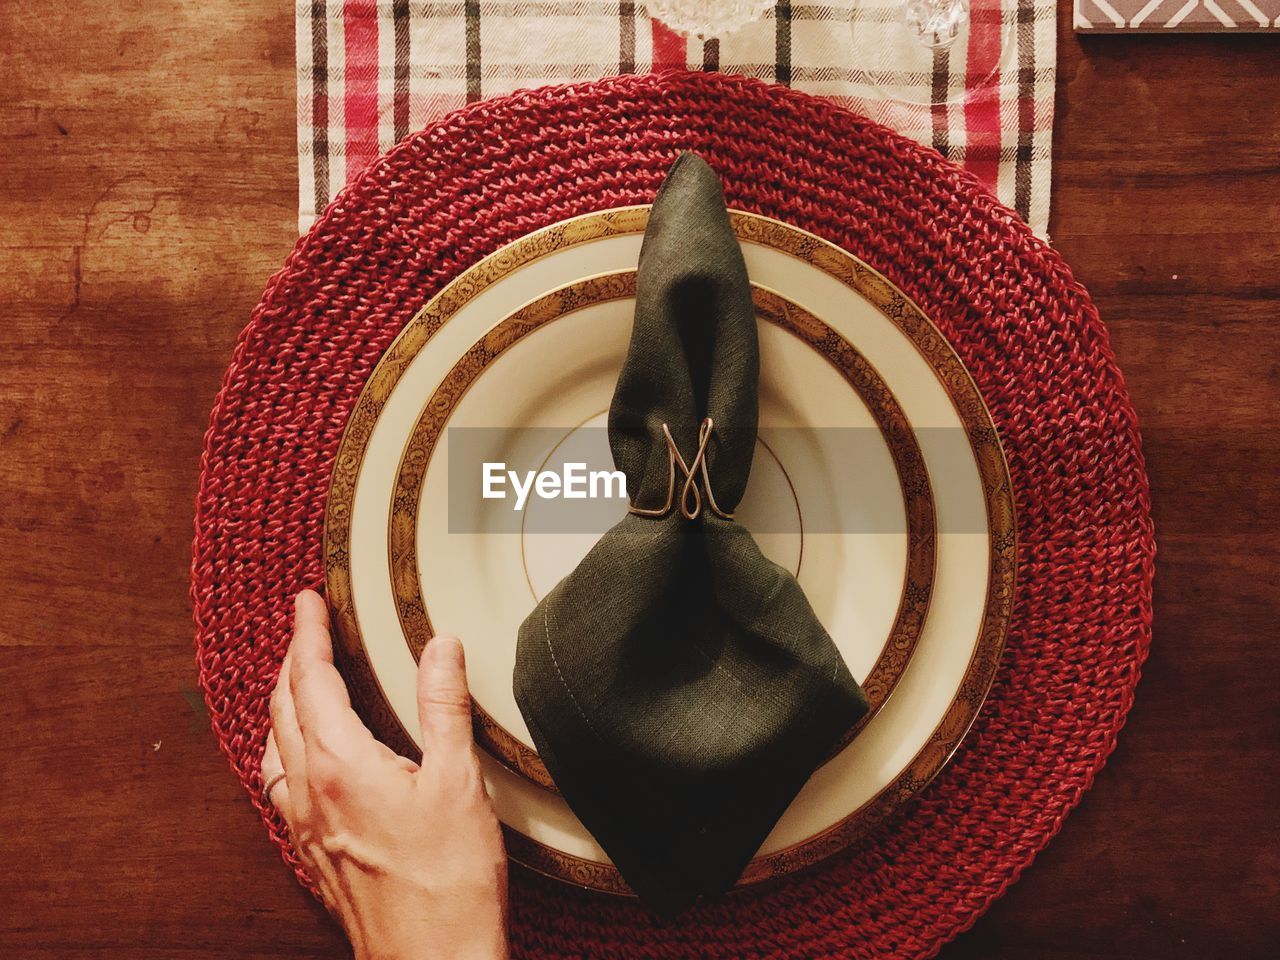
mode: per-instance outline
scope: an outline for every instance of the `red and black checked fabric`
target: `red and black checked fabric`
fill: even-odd
[[[690,69],[742,74],[824,96],[935,149],[971,172],[1044,237],[1048,223],[1056,41],[1055,0],[970,0],[970,25],[950,47],[932,50],[915,41],[904,25],[905,0],[780,0],[758,21],[720,37],[684,37],[648,15],[644,0],[297,0],[297,30],[300,227],[305,230],[339,190],[407,134],[434,123],[466,103],[523,88],[670,69]]]

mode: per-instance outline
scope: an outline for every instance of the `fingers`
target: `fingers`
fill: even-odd
[[[298,594],[295,606],[295,627],[293,641],[287,658],[289,690],[298,727],[308,751],[315,749],[342,756],[350,756],[352,751],[367,749],[373,738],[352,709],[347,689],[334,664],[326,603],[317,593],[308,590]],[[283,741],[280,749],[287,750]]]
[[[430,758],[433,762],[438,758],[448,763],[472,752],[471,704],[466,679],[464,653],[460,641],[453,637],[437,636],[427,642],[420,660],[418,672],[419,717],[422,731],[424,763]]]
[[[276,776],[284,770],[277,745],[273,734],[269,729],[267,739],[261,763],[261,771],[264,788]]]
[[[286,653],[270,702],[271,727],[263,761],[264,783],[273,768],[285,771],[286,776],[274,786],[267,798],[280,812],[291,825],[297,815],[306,811],[306,790],[290,791],[289,781],[298,786],[306,782],[305,748],[294,709],[290,680],[292,657]]]
[[[269,731],[261,767],[265,799],[281,813],[287,821],[291,819],[292,812],[289,800],[288,781],[273,730]]]
[[[271,697],[270,710],[272,727],[269,747],[274,746],[278,752],[282,768],[292,776],[295,783],[305,782],[305,749],[294,706],[290,680],[292,657],[291,653],[286,656]]]

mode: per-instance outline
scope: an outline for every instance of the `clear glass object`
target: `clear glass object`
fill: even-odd
[[[969,0],[905,0],[903,17],[907,28],[916,41],[931,49],[948,47],[959,37],[969,20]]]
[[[1017,65],[1013,30],[1017,0],[854,0],[850,4],[851,42],[849,60],[850,82],[856,96],[875,103],[896,104],[911,107],[949,105],[992,96],[1002,70]]]
[[[645,0],[645,5],[650,15],[675,31],[701,38],[724,36],[760,18],[775,4],[776,0]]]

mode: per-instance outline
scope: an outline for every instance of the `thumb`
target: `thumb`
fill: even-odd
[[[470,751],[472,746],[471,704],[466,677],[463,647],[457,637],[437,636],[426,642],[418,667],[418,701],[424,757],[457,754]]]

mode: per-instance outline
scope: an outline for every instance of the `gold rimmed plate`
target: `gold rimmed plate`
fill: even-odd
[[[467,636],[512,638],[525,615],[625,510],[624,498],[584,516],[590,507],[571,505],[577,516],[542,519],[545,501],[531,500],[519,518],[481,498],[478,465],[487,462],[543,470],[577,461],[587,473],[611,468],[604,422],[635,295],[634,270],[587,277],[527,303],[488,332],[455,363],[424,405],[399,462],[388,524],[390,572],[401,629],[416,659],[434,632],[431,610]],[[738,514],[770,556],[799,578],[839,630],[843,651],[871,703],[870,711],[837,745],[843,748],[885,702],[904,671],[923,624],[933,584],[936,532],[933,504],[923,458],[910,425],[879,374],[853,347],[814,315],[766,287],[752,290],[763,329],[762,424],[752,482]],[[476,740],[490,754],[543,787],[555,790],[508,693],[515,649],[500,642],[481,651],[475,707]],[[864,596],[845,588],[853,538],[853,531],[884,534],[876,545],[862,538]],[[541,331],[518,359],[497,363],[513,348]],[[835,481],[840,474],[857,476],[857,496]],[[382,732],[407,747],[407,730]],[[804,567],[806,515],[809,519],[808,568]],[[896,566],[905,530],[905,566]],[[445,453],[441,440],[450,429],[453,442]],[[791,388],[796,381],[806,384],[803,397]],[[483,602],[476,593],[479,582],[487,584]]]
[[[761,444],[743,516],[770,556],[794,570],[853,671],[880,698],[881,710],[806,785],[748,868],[744,883],[792,871],[826,857],[878,822],[939,770],[973,719],[994,673],[1013,596],[1013,507],[997,436],[974,385],[945,340],[906,298],[849,254],[777,221],[734,212],[762,320]],[[590,531],[529,533],[526,517],[505,533],[467,514],[450,487],[451,442],[439,443],[442,431],[467,430],[492,440],[491,454],[531,467],[544,462],[550,449],[594,429],[608,400],[629,332],[635,265],[648,208],[627,208],[568,221],[516,242],[469,270],[424,308],[383,358],[356,407],[338,455],[326,520],[326,572],[342,662],[359,708],[375,732],[409,752],[415,749],[414,660],[433,626],[466,638],[481,741],[496,759],[481,758],[514,858],[544,872],[600,889],[626,891],[619,876],[558,795],[547,789],[509,689],[516,626],[544,591],[575,564],[595,537]],[[864,438],[850,446],[832,436]]]

